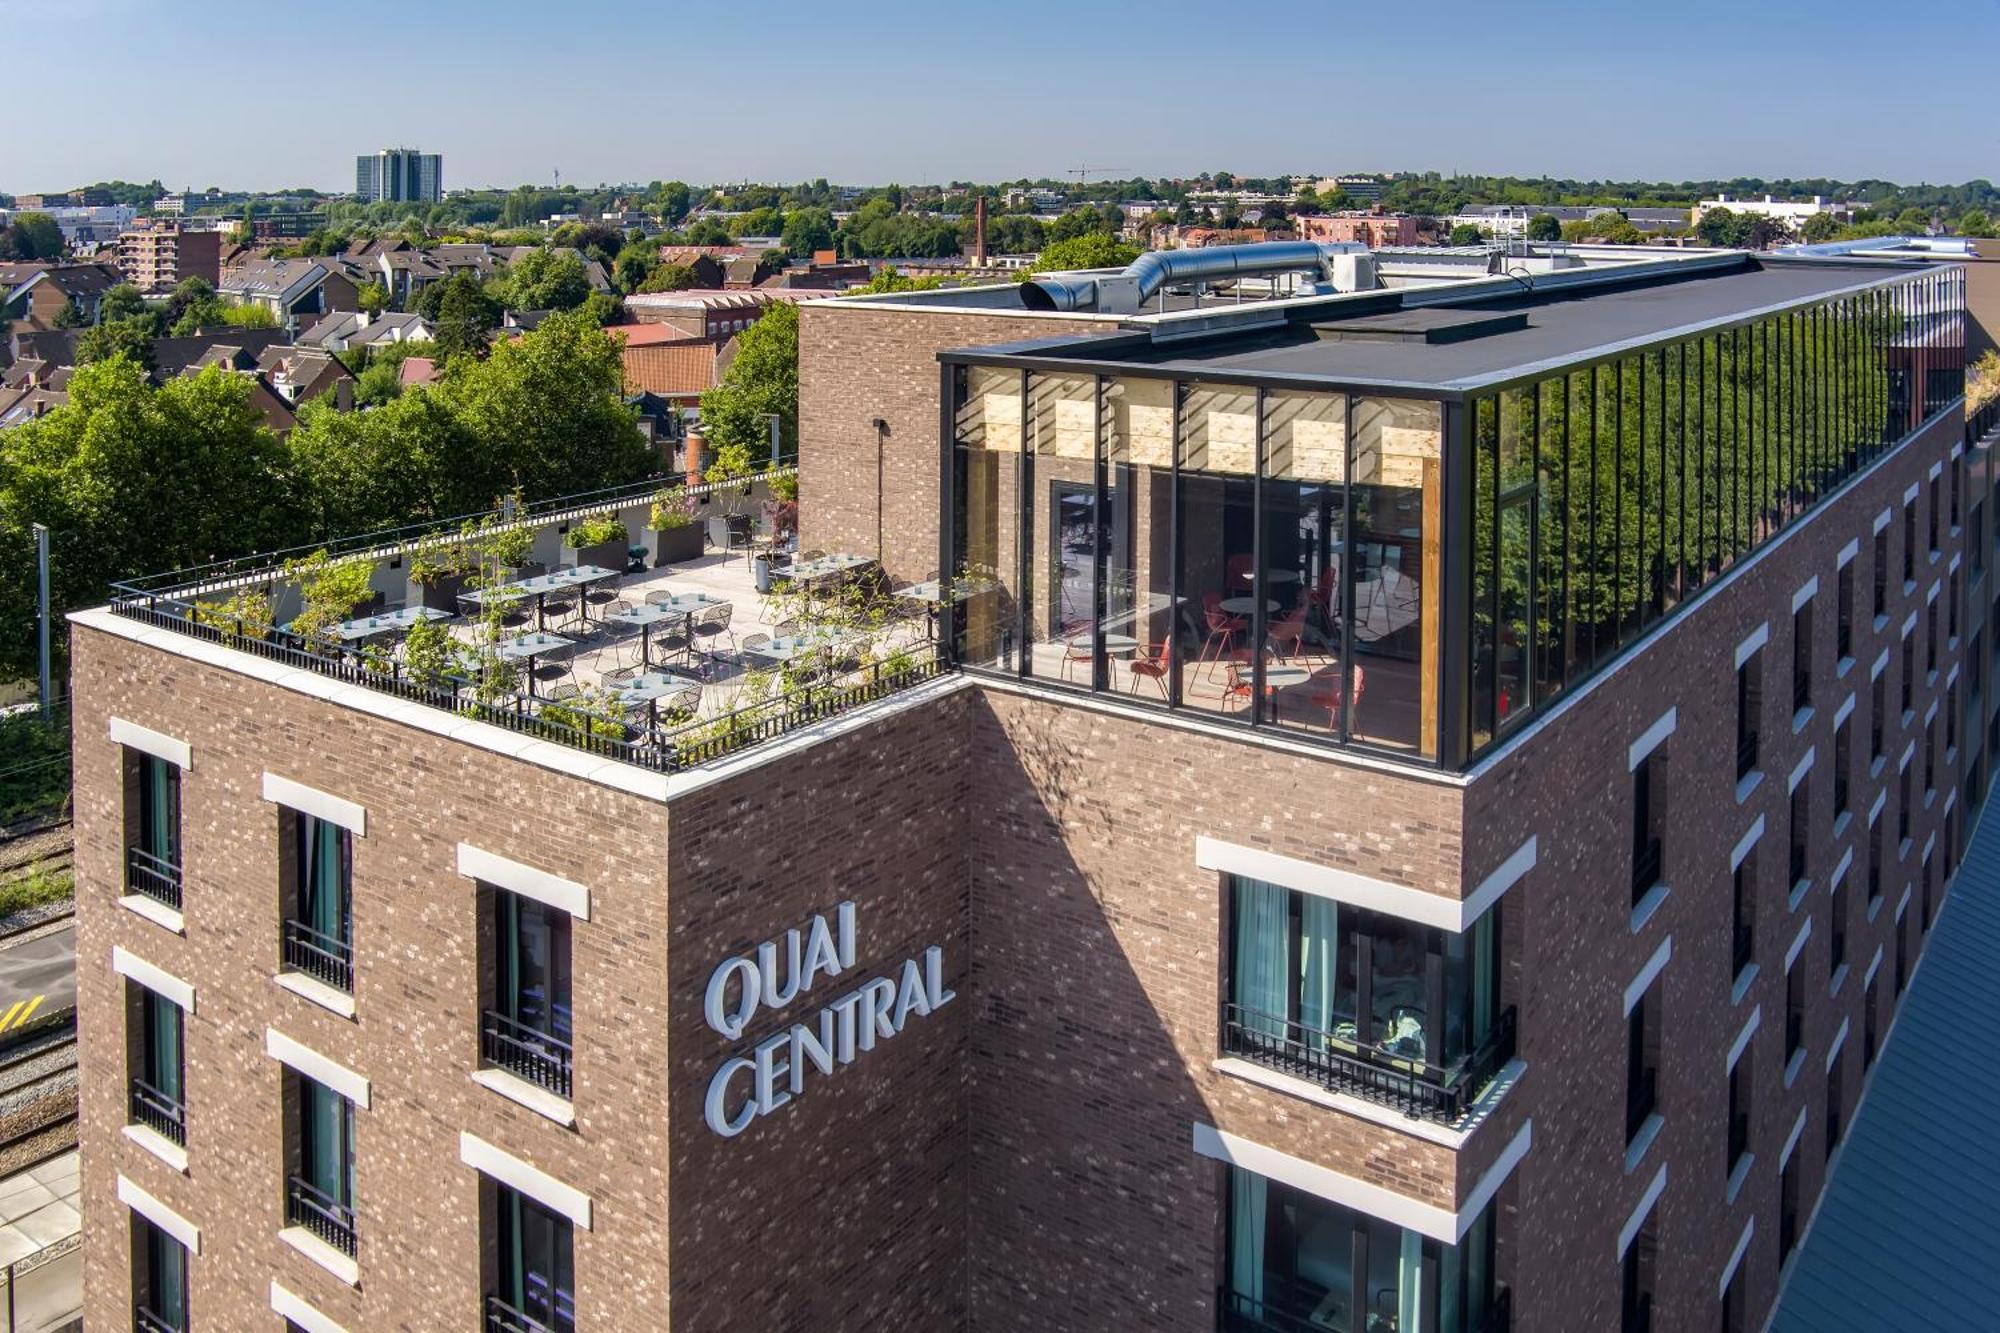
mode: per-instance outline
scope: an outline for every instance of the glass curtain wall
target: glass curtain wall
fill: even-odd
[[[1474,753],[1594,671],[1962,392],[1962,295],[1954,275],[1942,272],[1635,353],[1475,398],[1468,409],[1473,497],[1469,737]],[[1923,387],[1929,368],[1939,373],[1935,393]]]
[[[979,592],[959,599],[958,641],[963,662],[1252,723],[1434,758],[1437,753],[1443,447],[1441,406],[1436,402],[1126,376],[1031,373],[976,366],[953,371],[955,574]]]
[[[1497,1327],[1493,1209],[1485,1210],[1456,1245],[1449,1245],[1232,1165],[1229,1170],[1229,1228],[1225,1327],[1296,1333],[1380,1333],[1383,1329],[1414,1333],[1475,1333]]]

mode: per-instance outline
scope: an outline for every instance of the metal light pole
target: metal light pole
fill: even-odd
[[[32,528],[36,540],[39,593],[39,678],[41,715],[45,722],[49,720],[51,711],[50,652],[49,529],[41,523],[33,523]]]

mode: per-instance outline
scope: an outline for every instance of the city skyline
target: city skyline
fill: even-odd
[[[501,23],[457,0],[435,5],[426,18],[450,39],[451,60],[423,63],[395,97],[359,97],[300,153],[300,136],[218,136],[214,128],[244,110],[242,81],[161,80],[229,50],[240,68],[267,69],[299,57],[282,20],[249,26],[229,11],[166,12],[133,0],[86,0],[63,27],[40,35],[47,55],[19,71],[23,103],[63,101],[66,134],[17,144],[0,185],[12,193],[64,189],[102,179],[160,180],[168,187],[348,189],[355,154],[405,142],[449,157],[454,188],[569,183],[829,179],[851,184],[1060,177],[1083,165],[1113,176],[1182,176],[1222,169],[1253,176],[1394,169],[1587,179],[1694,181],[1744,176],[1954,182],[1993,177],[1992,148],[1973,85],[1928,83],[1929,44],[1882,42],[1858,4],[1740,8],[1702,3],[1668,21],[1559,1],[1495,21],[1490,10],[1452,4],[1416,44],[1400,17],[1353,13],[1330,25],[1311,5],[1276,4],[1239,29],[1246,58],[1214,73],[1194,56],[1216,49],[1218,21],[1186,4],[1164,5],[1144,24],[1032,0],[987,26],[948,25],[906,3],[874,3],[863,20],[830,27],[793,1],[704,18],[701,69],[719,52],[748,65],[726,92],[670,90],[645,135],[618,129],[637,98],[607,99],[606,51],[671,53],[688,50],[679,20],[620,2],[584,6],[585,21],[558,31]],[[312,59],[326,69],[370,70],[381,27],[404,14],[367,2],[340,25],[316,27]],[[1861,60],[1875,85],[1930,88],[1921,136],[1842,75]],[[78,101],[61,84],[82,61],[99,70],[104,95]],[[2000,36],[2000,16],[1966,15],[1953,39],[1967,46]],[[1177,67],[1206,96],[1164,95]],[[1324,40],[1326,63],[1300,57],[1299,35]],[[1100,78],[1075,80],[1071,60],[1089,51]],[[25,12],[0,0],[0,19]],[[1288,53],[1261,65],[1255,52]]]

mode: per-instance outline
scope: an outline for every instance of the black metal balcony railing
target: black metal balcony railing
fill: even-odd
[[[565,1319],[554,1325],[545,1323],[517,1309],[497,1295],[487,1295],[485,1302],[484,1333],[574,1333],[574,1320]]]
[[[1737,777],[1739,781],[1745,777],[1757,767],[1759,755],[1759,733],[1755,728],[1739,733],[1737,760]]]
[[[317,1238],[351,1257],[356,1254],[355,1218],[352,1208],[339,1202],[299,1176],[290,1176],[286,1184],[287,1224],[301,1227]]]
[[[1218,1290],[1217,1302],[1222,1333],[1324,1333],[1328,1327],[1358,1328],[1362,1325],[1337,1320],[1332,1326],[1314,1313],[1331,1301],[1336,1310],[1344,1311],[1351,1301],[1306,1284],[1283,1281],[1275,1274],[1263,1276],[1264,1296],[1259,1298],[1225,1289]],[[1501,1284],[1483,1314],[1472,1314],[1460,1326],[1466,1333],[1511,1333],[1511,1291]],[[1396,1292],[1392,1289],[1378,1295],[1388,1308],[1371,1311],[1365,1326],[1370,1330],[1394,1329]],[[489,1333],[515,1333],[511,1330],[494,1330],[489,1325]]]
[[[1445,1068],[1406,1053],[1294,1022],[1228,1001],[1222,1007],[1223,1044],[1225,1052],[1315,1083],[1328,1090],[1350,1094],[1399,1109],[1412,1117],[1450,1123],[1459,1120],[1486,1084],[1515,1055],[1515,1011],[1511,1006],[1499,1016],[1486,1042],[1469,1056]]]
[[[284,967],[301,972],[343,992],[352,992],[352,945],[349,939],[326,935],[295,919],[287,919],[283,925],[282,948]]]
[[[1645,894],[1661,881],[1663,872],[1663,848],[1660,838],[1650,838],[1635,850],[1633,866],[1632,901],[1636,905]]]
[[[185,1128],[184,1107],[178,1098],[172,1097],[137,1078],[130,1079],[130,1115],[132,1123],[143,1126],[180,1145],[185,1145]]]
[[[137,847],[130,847],[127,859],[127,887],[129,892],[153,899],[177,911],[182,908],[182,874],[179,866]]]
[[[484,1061],[566,1099],[572,1093],[572,1048],[569,1043],[493,1011],[484,1011],[481,1032],[481,1054]]]
[[[185,1333],[183,1324],[169,1321],[141,1304],[134,1307],[133,1327],[136,1333]]]

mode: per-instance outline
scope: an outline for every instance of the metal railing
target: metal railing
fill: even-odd
[[[286,919],[282,929],[282,959],[285,967],[302,973],[344,992],[352,993],[353,972],[351,940],[324,934],[296,919]]]
[[[485,1312],[484,1325],[485,1333],[574,1333],[574,1320],[561,1320],[558,1326],[547,1324],[517,1309],[497,1295],[488,1295],[485,1299]]]
[[[135,1077],[130,1080],[129,1096],[131,1121],[157,1133],[178,1145],[185,1145],[185,1111],[181,1101]]]
[[[495,1011],[488,1010],[483,1013],[481,1032],[481,1053],[483,1060],[561,1097],[570,1098],[572,1090],[572,1046],[551,1034],[528,1026]]]
[[[621,725],[601,728],[573,724],[583,710],[519,693],[499,703],[478,699],[479,682],[451,675],[431,684],[416,679],[398,658],[376,661],[321,650],[287,629],[204,623],[194,619],[191,601],[139,593],[114,600],[110,609],[121,616],[513,731],[556,742],[658,772],[674,772],[698,766],[935,679],[955,670],[935,647],[914,649],[893,659],[866,664],[849,681],[794,690],[733,711],[671,728],[637,732]]]
[[[1515,1010],[1510,1006],[1498,1018],[1485,1043],[1467,1057],[1445,1068],[1399,1051],[1331,1033],[1227,1001],[1221,1014],[1224,1052],[1315,1083],[1328,1090],[1350,1094],[1400,1110],[1412,1117],[1450,1123],[1462,1118],[1470,1104],[1515,1053]]]
[[[1265,1297],[1254,1297],[1224,1288],[1216,1293],[1222,1333],[1325,1333],[1329,1325],[1314,1314],[1328,1298],[1319,1288],[1284,1281],[1271,1273],[1263,1277]],[[1472,1314],[1459,1327],[1466,1333],[1511,1333],[1511,1290],[1499,1284],[1485,1312]],[[1376,1307],[1364,1325],[1370,1330],[1393,1329],[1398,1293],[1393,1285],[1372,1293]],[[1360,1329],[1362,1323],[1340,1322],[1339,1327]],[[1335,1297],[1339,1309],[1350,1303]],[[1338,1257],[1343,1264],[1348,1257],[1344,1254]]]
[[[182,908],[182,872],[179,866],[138,847],[127,849],[127,891],[153,899],[177,911]]]
[[[287,1179],[286,1212],[288,1225],[298,1226],[352,1258],[356,1252],[355,1216],[352,1208],[332,1198],[301,1177],[291,1176]]]
[[[135,1333],[185,1333],[184,1325],[171,1322],[142,1305],[135,1305],[133,1315],[133,1324]]]

